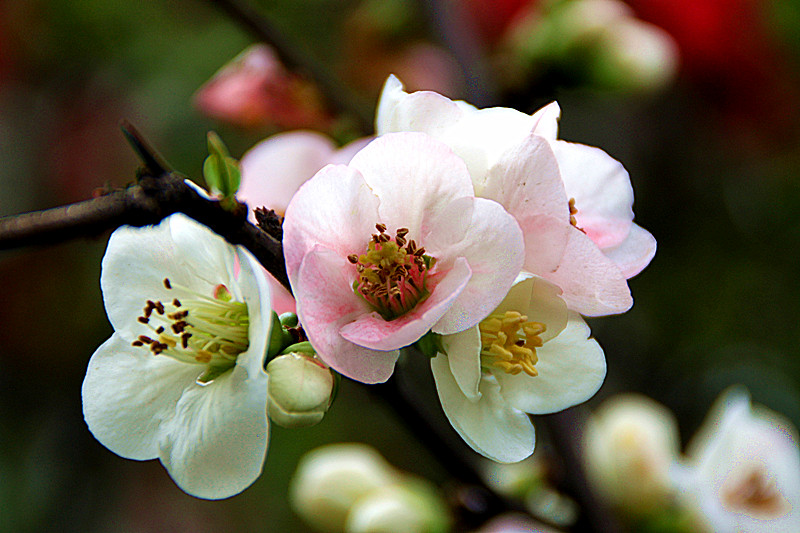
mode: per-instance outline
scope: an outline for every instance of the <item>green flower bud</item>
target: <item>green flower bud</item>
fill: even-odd
[[[330,369],[317,359],[301,353],[293,352],[278,356],[267,364],[266,371],[269,376],[268,400],[268,413],[271,420],[282,427],[304,427],[313,425],[321,421],[330,405],[334,386],[334,378]]]

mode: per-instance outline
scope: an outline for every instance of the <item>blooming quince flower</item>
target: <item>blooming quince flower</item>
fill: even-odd
[[[321,359],[343,375],[368,383],[384,382],[391,375],[401,347],[414,343],[430,330],[443,334],[455,333],[475,326],[502,300],[522,265],[523,243],[518,223],[496,202],[474,197],[470,178],[463,161],[441,143],[422,133],[401,133],[380,137],[358,152],[348,165],[328,165],[300,188],[285,212],[283,244],[288,275],[297,301],[297,313],[309,339]]]
[[[542,278],[521,274],[501,304],[476,326],[458,334],[443,336],[441,340],[443,351],[430,361],[437,390],[444,412],[455,429],[474,450],[493,460],[506,463],[521,461],[533,452],[535,444],[535,430],[527,414],[544,414],[556,412],[587,400],[598,390],[605,377],[606,367],[603,351],[595,340],[589,337],[589,328],[578,314],[568,310],[566,304],[559,296],[560,290]]]
[[[715,533],[749,532],[792,533],[800,531],[800,451],[798,447],[796,430],[774,413],[765,409],[751,410],[749,394],[740,389],[733,389],[724,394],[717,402],[698,433],[690,443],[687,451],[688,459],[682,470],[677,470],[677,479],[686,504],[696,509]]]
[[[267,397],[268,377],[263,367],[271,324],[269,289],[253,256],[241,247],[233,247],[206,227],[178,213],[150,228],[121,227],[112,234],[102,263],[101,284],[107,314],[115,332],[91,356],[82,390],[84,416],[91,432],[103,445],[122,457],[139,460],[159,458],[175,482],[190,495],[210,499],[226,498],[242,491],[260,476],[268,444]]]
[[[632,222],[633,195],[628,174],[620,164],[598,148],[557,140],[559,108],[554,102],[530,116],[509,108],[478,109],[464,102],[450,100],[438,94],[426,91],[406,93],[398,79],[391,75],[385,85],[378,107],[376,126],[378,134],[400,131],[422,131],[446,143],[466,162],[475,186],[476,195],[496,200],[518,219],[525,235],[526,259],[523,269],[556,283],[564,292],[563,298],[572,309],[589,316],[624,312],[633,304],[626,280],[643,269],[655,254],[655,241],[650,234]]]

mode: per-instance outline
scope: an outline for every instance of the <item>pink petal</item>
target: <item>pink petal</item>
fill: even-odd
[[[627,236],[633,216],[633,194],[628,173],[620,163],[598,148],[562,141],[555,141],[552,145],[557,158],[565,188],[568,196],[575,199],[577,226],[584,228],[601,248],[618,245]]]
[[[451,268],[436,284],[431,290],[430,296],[411,311],[393,320],[387,321],[376,312],[363,315],[356,320],[345,325],[340,330],[340,334],[346,339],[359,345],[378,350],[392,350],[411,345],[422,337],[448,310],[470,280],[471,272],[466,260],[460,256]]]
[[[533,133],[551,140],[556,140],[558,136],[558,129],[561,110],[557,102],[552,102],[535,112],[532,116],[535,122]]]
[[[295,286],[298,306],[297,312],[310,341],[323,361],[343,375],[365,383],[385,382],[392,373],[399,354],[399,350],[379,351],[359,346],[345,339],[340,333],[343,326],[373,312],[369,305],[354,293],[352,286],[355,276],[355,269],[345,258],[330,250],[318,246],[306,255],[299,269]]]
[[[287,272],[296,292],[296,276],[304,255],[318,244],[335,251],[343,258],[354,253],[363,253],[378,221],[378,201],[358,171],[343,165],[330,165],[324,168],[298,190],[288,208],[283,225],[284,236],[283,243]]]
[[[475,326],[501,302],[511,287],[522,266],[524,255],[522,233],[516,221],[496,202],[482,198],[464,198],[452,203],[450,213],[462,210],[469,213],[468,206],[472,204],[472,218],[463,240],[442,248],[432,247],[429,253],[441,261],[444,268],[454,257],[463,257],[467,260],[472,276],[463,291],[433,328],[434,333],[452,334]],[[448,218],[454,218],[445,210],[433,226],[447,232]],[[428,241],[442,243],[432,231]]]
[[[598,316],[621,313],[627,311],[633,303],[626,279],[615,263],[606,257],[594,243],[583,233],[576,229],[572,231],[561,265],[555,272],[542,275],[547,279],[560,287],[564,291],[563,298],[567,303],[569,308],[587,316]]]
[[[630,233],[626,239],[617,247],[603,250],[603,253],[611,260],[616,263],[626,278],[631,278],[643,270],[650,262],[654,256],[656,251],[656,240],[651,234],[636,224],[632,224]]]
[[[248,204],[251,209],[262,206],[273,209],[281,215],[285,212],[290,200],[299,187],[330,161],[335,151],[335,144],[324,135],[308,131],[293,131],[272,136],[257,144],[242,156],[240,163],[241,173],[241,184],[237,197]]]
[[[390,232],[400,227],[408,228],[410,237],[415,238],[430,231],[427,221],[456,198],[473,195],[472,183],[464,162],[442,143],[425,134],[417,133],[395,133],[381,136],[355,155],[350,165],[364,176],[364,180],[380,201],[379,209],[380,221],[388,226]]]

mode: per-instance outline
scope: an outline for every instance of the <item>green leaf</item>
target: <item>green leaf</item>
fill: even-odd
[[[232,198],[239,189],[241,178],[241,174],[238,161],[230,156],[226,146],[219,136],[211,130],[207,136],[209,155],[204,162],[203,167],[204,178],[212,193],[218,194],[225,198]]]

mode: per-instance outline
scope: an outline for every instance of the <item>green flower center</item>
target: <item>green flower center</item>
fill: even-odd
[[[490,315],[479,324],[481,340],[481,363],[483,367],[499,369],[515,376],[523,371],[533,378],[539,374],[534,365],[539,361],[535,349],[542,346],[543,342],[540,336],[547,328],[543,323],[528,321],[528,317],[516,311],[507,311],[503,313],[495,313]]]
[[[386,225],[376,224],[377,234],[373,234],[367,246],[367,252],[361,255],[353,254],[348,256],[348,260],[357,267],[358,278],[353,285],[353,291],[367,301],[385,320],[392,320],[405,314],[430,295],[426,287],[426,280],[428,272],[435,262],[435,258],[425,255],[425,249],[417,246],[416,241],[406,239],[409,230],[405,228],[398,229],[393,240],[386,232]]]
[[[155,355],[167,356],[184,363],[202,365],[205,369],[198,379],[198,383],[206,384],[234,366],[238,355],[249,348],[249,318],[246,303],[233,300],[230,291],[223,285],[218,285],[211,296],[205,295],[184,287],[174,285],[165,277],[164,286],[181,294],[170,302],[147,300],[142,315],[136,319],[148,327],[154,335],[140,335],[131,345],[139,347],[146,347]]]

